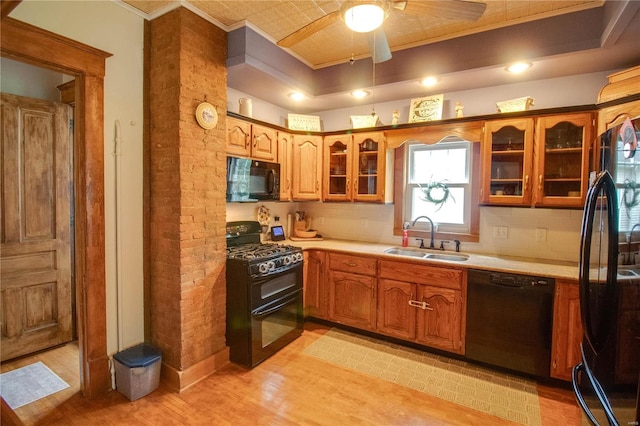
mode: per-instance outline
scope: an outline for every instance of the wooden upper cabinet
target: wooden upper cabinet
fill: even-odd
[[[482,203],[500,205],[527,205],[562,207],[582,207],[588,185],[589,161],[592,154],[593,124],[593,113],[580,113],[488,121],[486,125],[482,158],[483,176],[481,194]]]
[[[322,136],[312,135],[293,135],[292,160],[292,199],[298,201],[316,201],[321,199],[322,159]]]
[[[292,163],[293,137],[290,133],[278,131],[278,161],[280,164],[280,201],[291,201],[292,197]]]
[[[252,124],[252,131],[251,157],[254,158],[266,161],[275,162],[277,161],[278,147],[278,132],[274,129],[268,127]]]
[[[227,131],[226,150],[227,154],[236,156],[252,158],[273,162],[277,161],[278,147],[277,130],[268,127],[250,123],[242,120],[231,117],[227,117]]]
[[[542,206],[582,207],[588,187],[589,164],[593,135],[593,114],[587,113],[551,116],[539,117],[536,122],[535,153],[534,179],[533,192],[535,205]]]
[[[323,158],[324,162],[323,181],[323,201],[348,201],[352,200],[353,165],[353,142],[352,135],[348,134],[342,135],[333,135],[324,137],[323,146],[324,154]]]
[[[390,186],[387,186],[387,155],[385,135],[383,132],[370,132],[368,133],[357,133],[353,135],[352,176],[352,200],[356,201],[373,202],[384,202],[391,199],[392,193]],[[392,160],[389,165],[393,167]]]
[[[388,161],[385,136],[384,132],[369,132],[363,133],[325,136],[324,143],[323,200],[332,201],[389,202],[392,195],[391,187],[392,180],[387,178],[387,163],[391,168],[394,162]]]
[[[531,182],[532,174],[533,138],[534,122],[532,118],[517,118],[491,121],[486,122],[482,158],[482,166],[483,174],[481,195],[482,203],[506,205],[520,205],[530,203],[532,198],[532,189]]]
[[[245,157],[249,157],[251,152],[251,123],[230,117],[227,117],[227,127],[226,150],[227,154]]]

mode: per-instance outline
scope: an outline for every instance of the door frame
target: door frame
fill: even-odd
[[[107,353],[106,308],[104,188],[104,80],[106,60],[111,54],[6,16],[3,9],[0,31],[1,35],[0,56],[75,76],[77,84],[75,88],[74,189],[75,231],[75,275],[78,337],[80,354],[80,389],[86,397],[91,398],[104,394],[111,389],[111,378]]]

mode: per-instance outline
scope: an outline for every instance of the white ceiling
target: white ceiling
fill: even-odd
[[[458,22],[454,19],[430,18],[397,11],[385,22],[384,27],[393,55],[391,60],[375,66],[375,101],[381,102],[411,98],[426,91],[416,81],[427,74],[437,74],[439,83],[434,92],[443,93],[626,68],[640,64],[640,1],[632,0],[582,1],[548,0],[487,0],[487,10],[478,22]],[[357,87],[371,88],[374,69],[365,39],[355,42],[340,20],[289,49],[281,49],[274,43],[295,30],[340,7],[341,0],[248,1],[229,0],[151,1],[132,1],[119,3],[151,20],[178,6],[186,7],[229,33],[228,82],[229,87],[295,112],[306,113],[349,107],[359,103],[347,94]],[[516,76],[504,72],[505,64],[514,59],[527,59],[535,65],[526,73]],[[286,96],[293,90],[301,90],[310,97],[303,103],[296,103]],[[349,66],[350,51],[357,60]]]

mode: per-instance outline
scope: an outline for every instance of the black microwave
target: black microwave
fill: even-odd
[[[280,164],[249,159],[227,156],[227,187],[226,198],[227,202],[255,202],[263,200],[269,200],[276,201],[280,199]]]

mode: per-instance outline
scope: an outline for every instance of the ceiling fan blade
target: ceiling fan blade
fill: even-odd
[[[340,12],[339,10],[331,12],[316,20],[285,37],[277,42],[278,46],[287,48],[291,47],[307,38],[308,37],[324,29],[336,21],[340,16]]]
[[[485,11],[487,6],[485,2],[480,2],[461,0],[408,0],[406,8],[406,12],[417,14],[428,15],[430,14],[440,18],[447,18],[468,21],[475,21],[479,19]]]
[[[367,38],[374,63],[379,63],[384,62],[391,59],[392,55],[384,31],[380,28],[371,32],[367,33]]]

